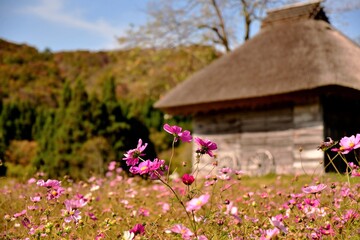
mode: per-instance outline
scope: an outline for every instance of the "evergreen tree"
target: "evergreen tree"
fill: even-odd
[[[106,130],[109,125],[109,116],[106,105],[105,106],[104,102],[100,102],[96,95],[94,93],[90,98],[90,106],[91,118],[92,128],[91,135],[94,136],[102,136],[106,134]]]

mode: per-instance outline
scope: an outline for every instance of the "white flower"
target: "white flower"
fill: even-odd
[[[122,240],[133,240],[135,236],[135,234],[131,232],[127,231],[124,231],[123,235]]]

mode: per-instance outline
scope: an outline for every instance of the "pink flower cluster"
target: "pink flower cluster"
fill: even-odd
[[[129,166],[133,166],[139,163],[139,158],[146,155],[143,153],[142,153],[146,148],[148,144],[146,142],[143,146],[141,138],[140,140],[139,138],[137,147],[134,149],[129,150],[125,155],[124,153],[125,158],[124,156],[123,160],[126,160],[126,164]]]
[[[37,185],[41,187],[46,187],[47,189],[47,199],[49,200],[53,199],[57,199],[65,192],[64,188],[61,187],[61,182],[57,180],[53,180],[49,179],[45,182],[44,180],[39,180],[37,181]]]
[[[354,177],[360,177],[360,170],[359,166],[355,164],[352,162],[351,163],[350,161],[349,166],[351,170],[351,176]]]
[[[140,140],[139,138],[137,148],[128,151],[124,156],[123,160],[126,160],[126,165],[131,166],[129,170],[132,174],[136,174],[143,175],[147,174],[149,175],[151,179],[157,179],[161,176],[165,175],[164,174],[168,169],[168,168],[165,164],[165,160],[160,160],[156,158],[153,161],[140,159],[142,158],[141,157],[146,155],[142,152],[147,148],[147,144],[146,142],[143,146],[141,138]]]

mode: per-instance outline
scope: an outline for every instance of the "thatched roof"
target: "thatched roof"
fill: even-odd
[[[287,16],[284,21],[280,21],[276,14],[269,12],[267,16],[276,20],[265,19],[262,30],[254,37],[232,52],[211,63],[210,65],[199,71],[170,91],[155,104],[156,107],[173,114],[184,114],[202,111],[208,111],[215,108],[228,107],[235,104],[239,105],[243,101],[255,100],[259,98],[273,99],[279,96],[307,91],[329,86],[338,86],[360,90],[360,47],[331,26],[322,11],[315,2],[311,2],[312,5],[322,17],[313,12],[307,15],[293,11],[293,15],[303,16],[294,21],[288,21],[291,16],[291,11],[302,5],[274,10],[282,16]]]

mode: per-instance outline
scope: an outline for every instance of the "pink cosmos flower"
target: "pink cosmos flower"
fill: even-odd
[[[198,198],[194,198],[188,202],[186,204],[186,210],[189,212],[193,211],[197,211],[197,210],[201,209],[201,207],[207,203],[210,197],[210,195],[209,194],[205,194],[203,195],[202,195]]]
[[[41,198],[40,196],[36,196],[34,197],[30,197],[30,200],[33,202],[38,202],[42,199]]]
[[[116,166],[116,161],[111,161],[108,165],[108,171],[112,171],[115,170]]]
[[[148,217],[150,215],[150,211],[144,208],[139,208],[138,210],[138,214],[139,216],[143,216]]]
[[[37,181],[37,185],[41,187],[53,188],[57,188],[61,186],[61,181],[49,179],[45,182],[44,180],[39,180]]]
[[[76,224],[81,218],[80,213],[81,213],[76,207],[71,200],[65,200],[64,203],[66,210],[62,210],[64,218],[64,221],[68,223],[72,221],[74,221]]]
[[[263,231],[263,233],[261,237],[260,236],[260,240],[267,240],[275,238],[280,232],[280,230],[279,229],[275,227],[274,229],[270,229]]]
[[[181,235],[184,240],[185,239],[189,239],[194,235],[191,231],[191,230],[181,224],[177,224],[173,226],[170,230],[174,233],[182,234]]]
[[[339,152],[343,154],[347,154],[348,153],[354,149],[356,149],[360,147],[360,134],[356,134],[356,136],[353,135],[349,137],[343,137],[340,141],[339,146],[340,144],[340,148],[334,148],[330,150],[332,151]]]
[[[137,166],[132,166],[129,170],[131,173],[136,174],[144,175],[145,174],[149,174],[150,178],[153,179],[158,179],[159,176],[162,176],[167,169],[166,165],[165,167],[165,162],[164,160],[160,160],[156,158],[154,161],[147,160],[143,162],[142,162]]]
[[[15,218],[17,218],[26,214],[27,211],[25,210],[22,211],[18,213],[16,213],[12,216]]]
[[[163,213],[164,212],[165,213],[169,211],[170,209],[170,205],[168,203],[158,202],[157,205],[161,205]]]
[[[134,174],[139,174],[141,175],[146,174],[150,171],[151,163],[153,163],[149,160],[145,160],[147,161],[142,162],[137,166],[133,166],[130,168],[130,172]]]
[[[215,156],[214,155],[212,151],[217,149],[217,144],[209,140],[205,139],[204,140],[200,138],[196,137],[195,140],[195,141],[199,146],[199,147],[196,151],[197,153],[202,154],[207,154],[211,157]]]
[[[285,226],[283,222],[284,216],[281,214],[276,215],[275,217],[271,217],[270,222],[273,226],[281,230],[282,232],[287,233],[288,231],[288,230]]]
[[[32,184],[36,182],[36,179],[34,178],[30,178],[27,182],[28,184]]]
[[[61,187],[57,187],[59,188],[52,188],[48,190],[47,197],[48,200],[57,199],[63,194],[64,194],[65,190]]]
[[[348,164],[351,170],[351,176],[354,177],[360,177],[360,175],[359,166],[358,166],[352,162],[349,162]]]
[[[194,176],[193,176],[189,174],[184,174],[182,177],[182,182],[186,185],[191,185],[195,180]]]
[[[151,180],[152,179],[157,179],[160,177],[158,176],[163,176],[166,171],[168,171],[168,166],[165,165],[165,160],[161,160],[157,158],[155,158],[151,165],[149,175]]]
[[[183,132],[181,127],[174,125],[175,126],[171,126],[168,124],[164,124],[163,129],[167,132],[173,135],[175,139],[175,142],[179,139],[184,142],[191,142],[192,138],[190,131],[186,130],[184,131]]]
[[[348,210],[347,210],[345,214],[342,217],[345,222],[355,220],[353,219],[358,219],[360,215],[360,214],[355,211],[356,210],[350,209]]]
[[[312,194],[320,192],[324,190],[324,189],[328,186],[324,184],[321,184],[317,185],[305,187],[302,188],[302,192],[309,194]]]
[[[330,224],[325,225],[327,226],[321,227],[320,227],[319,231],[321,234],[322,235],[329,235],[333,236],[335,235],[335,231],[333,229]]]
[[[38,180],[37,185],[41,187],[46,187],[48,190],[47,194],[47,198],[48,200],[55,199],[59,198],[65,191],[61,186],[61,182],[57,180],[53,180],[49,179],[45,182],[44,180]]]
[[[105,234],[101,232],[102,233],[97,234],[95,238],[95,240],[100,240],[105,238],[107,236]]]
[[[122,159],[125,160],[126,160],[126,164],[129,166],[133,166],[139,163],[139,157],[146,155],[142,153],[146,148],[148,144],[146,142],[143,146],[141,138],[140,140],[139,138],[137,148],[127,151],[127,153],[123,155],[126,156]]]

